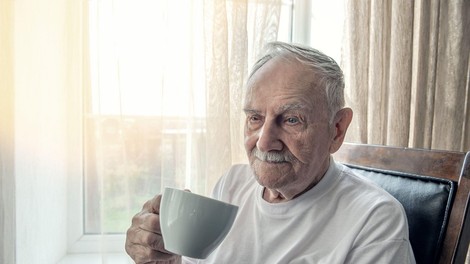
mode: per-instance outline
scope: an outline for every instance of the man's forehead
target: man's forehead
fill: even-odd
[[[315,73],[309,70],[303,69],[299,69],[298,72],[293,73],[283,72],[277,72],[276,75],[271,75],[263,72],[249,80],[246,85],[246,94],[247,99],[257,93],[268,93],[274,90],[294,94],[302,94],[303,96],[316,97],[321,97],[324,93],[324,89],[321,88],[320,81]]]
[[[312,106],[309,102],[302,100],[290,100],[286,102],[281,102],[273,101],[268,103],[260,101],[253,101],[245,105],[244,110],[246,112],[252,112],[259,113],[267,111],[265,110],[271,111],[275,113],[280,114],[285,112],[294,111],[308,112],[313,110]]]
[[[284,99],[279,103],[280,110],[297,109],[312,107],[312,104],[320,104],[325,101],[326,97],[324,89],[317,87],[316,83],[312,82],[308,83],[299,81],[290,81],[282,85],[281,89],[278,87],[276,91],[274,92],[269,85],[261,85],[263,86],[254,85],[248,86],[245,95],[245,106],[256,104],[265,103],[272,100],[277,101],[279,97]],[[277,93],[278,97],[274,97],[273,93]]]

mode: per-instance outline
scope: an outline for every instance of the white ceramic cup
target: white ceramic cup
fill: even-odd
[[[160,223],[165,249],[176,254],[193,258],[204,259],[220,244],[228,233],[235,219],[238,210],[237,206],[182,190],[171,188],[165,188],[160,205]]]

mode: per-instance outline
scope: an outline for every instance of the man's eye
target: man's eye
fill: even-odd
[[[249,119],[250,122],[256,122],[260,121],[260,117],[255,115],[254,116],[250,116]]]
[[[286,122],[289,124],[295,124],[299,123],[299,118],[295,117],[290,117],[286,119]]]

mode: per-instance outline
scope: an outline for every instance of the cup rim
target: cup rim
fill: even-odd
[[[209,197],[195,193],[189,191],[185,191],[185,190],[172,187],[166,187],[165,186],[163,194],[168,188],[168,190],[180,192],[184,194],[188,194],[196,196],[199,198],[217,203],[224,204],[222,205],[232,206],[238,208],[238,206],[230,203],[215,199],[216,198]]]

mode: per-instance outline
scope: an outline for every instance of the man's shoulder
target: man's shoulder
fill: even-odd
[[[343,184],[351,186],[352,191],[351,193],[355,196],[359,198],[355,201],[360,201],[370,208],[374,208],[374,210],[386,210],[390,213],[394,211],[398,214],[404,214],[404,210],[402,205],[397,199],[384,189],[376,183],[369,179],[359,173],[355,172],[348,167],[344,165],[340,165],[342,168],[343,180]]]
[[[345,180],[359,187],[367,189],[371,191],[372,191],[378,195],[383,195],[387,197],[394,197],[390,195],[390,194],[381,187],[371,180],[366,177],[355,171],[354,171],[345,165],[338,163],[338,165],[341,169],[341,173],[342,173]]]

